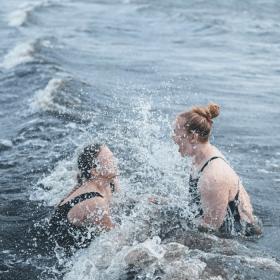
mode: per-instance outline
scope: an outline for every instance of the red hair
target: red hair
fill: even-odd
[[[211,133],[211,128],[213,123],[212,119],[216,117],[220,114],[220,108],[217,104],[211,103],[207,106],[208,107],[197,105],[199,106],[195,106],[190,110],[188,110],[178,114],[178,116],[184,120],[184,126],[189,133],[198,133],[200,142],[207,142]]]

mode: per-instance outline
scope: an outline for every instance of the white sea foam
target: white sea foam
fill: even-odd
[[[3,139],[1,140],[0,138],[0,146],[8,147],[9,148],[13,147],[13,142],[11,140]]]
[[[34,109],[39,109],[45,111],[49,109],[54,106],[56,107],[60,107],[59,105],[55,104],[54,105],[54,100],[55,94],[59,88],[62,84],[63,81],[62,80],[57,78],[52,78],[54,79],[51,79],[45,88],[46,89],[40,90],[37,92],[31,105]],[[60,109],[65,109],[63,108],[57,108]]]
[[[32,200],[40,200],[45,202],[49,206],[54,206],[74,187],[77,182],[77,172],[74,160],[68,161],[64,160],[64,161],[59,162],[55,169],[52,171],[50,175],[45,177],[38,181],[38,185],[42,184],[44,187],[44,189],[39,188],[37,191],[33,191],[29,198]]]
[[[11,252],[10,250],[6,250],[2,251],[2,253],[7,254]]]
[[[58,49],[62,49],[65,47],[62,45],[55,44],[55,45],[51,43],[52,42],[48,40],[44,40],[39,43],[44,47],[52,49],[54,48]]]
[[[27,20],[28,16],[28,10],[18,10],[11,13],[11,15],[9,17],[9,26],[20,26]]]
[[[17,27],[21,26],[25,23],[28,18],[30,14],[34,9],[35,7],[46,4],[44,3],[46,2],[36,1],[33,2],[25,2],[19,5],[20,10],[15,11],[9,15],[9,26],[12,26]]]
[[[32,41],[32,42],[25,43],[18,45],[7,54],[4,56],[4,60],[3,61],[0,65],[2,67],[9,69],[19,64],[29,62],[33,60],[32,54],[35,52],[35,42]]]
[[[2,144],[4,146],[8,147],[12,147],[13,145],[12,141],[10,140],[2,139],[4,140],[0,140],[0,144]]]
[[[263,169],[258,169],[258,172],[266,174],[272,173],[270,171]]]
[[[76,91],[67,90],[66,91],[62,84],[67,83],[68,79],[52,78],[48,83],[45,89],[37,91],[34,96],[30,101],[30,105],[32,110],[39,111],[46,111],[54,113],[54,114],[71,116],[80,120],[91,121],[96,117],[97,113],[93,110],[89,110],[89,108],[84,109],[82,102],[79,95]]]
[[[49,1],[40,1],[28,2],[24,2],[21,4],[19,6],[20,9],[15,11],[11,13],[9,17],[9,21],[8,25],[11,26],[18,27],[23,25],[28,19],[28,18],[33,10],[37,7],[40,6],[48,6],[50,3],[55,2],[67,2],[67,0],[51,0]]]
[[[74,123],[70,123],[68,124],[64,127],[68,127],[73,129],[77,127],[78,126]]]

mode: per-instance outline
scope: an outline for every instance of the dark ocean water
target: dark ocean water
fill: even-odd
[[[221,113],[215,122],[211,140],[226,156],[242,179],[256,213],[264,222],[264,237],[253,241],[243,240],[244,244],[271,254],[279,259],[280,211],[280,120],[279,116],[280,100],[280,21],[280,2],[276,0],[219,1],[193,0],[153,0],[55,1],[34,1],[24,2],[17,0],[11,2],[0,0],[0,219],[1,223],[0,234],[0,279],[52,279],[66,277],[63,272],[54,269],[57,258],[40,249],[27,233],[29,228],[49,217],[52,208],[73,185],[76,172],[75,159],[77,152],[86,142],[103,141],[113,150],[120,162],[122,189],[130,193],[163,192],[166,185],[173,184],[182,188],[187,185],[188,174],[177,166],[181,161],[170,138],[175,113],[186,109],[196,104],[206,105],[212,101],[220,105]],[[71,271],[72,275],[79,275],[78,271]],[[141,180],[135,180],[139,174]]]

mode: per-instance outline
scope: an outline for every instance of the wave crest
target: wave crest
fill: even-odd
[[[12,68],[22,63],[24,63],[29,62],[33,60],[32,54],[34,54],[35,50],[35,42],[31,42],[27,43],[23,43],[19,45],[18,45],[7,54],[4,57],[4,59],[0,66],[5,68],[8,69]]]

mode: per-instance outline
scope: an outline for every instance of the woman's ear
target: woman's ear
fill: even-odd
[[[78,172],[77,177],[78,184],[82,184],[82,180],[80,174]]]
[[[198,133],[193,133],[190,138],[190,142],[193,144],[197,142],[198,140]]]
[[[90,171],[90,173],[92,177],[96,177],[98,174],[97,170],[94,168],[93,167]]]

